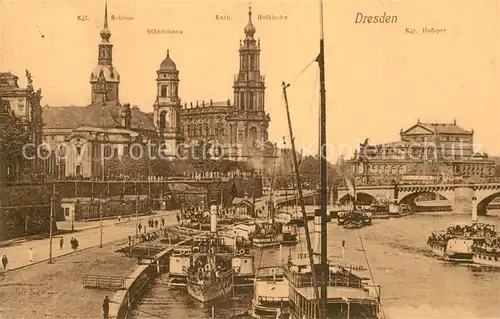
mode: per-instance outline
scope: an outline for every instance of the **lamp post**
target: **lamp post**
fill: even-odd
[[[50,219],[49,238],[49,259],[48,263],[52,265],[52,246],[53,228],[54,210],[55,202],[54,204],[55,198],[55,184],[53,181],[52,187],[52,191],[50,207]]]
[[[138,217],[139,206],[139,197],[137,194],[136,203],[136,238],[140,237],[138,235],[139,215]]]
[[[100,200],[100,246],[98,247],[102,248],[103,247],[102,243],[103,239],[103,197],[101,193]]]

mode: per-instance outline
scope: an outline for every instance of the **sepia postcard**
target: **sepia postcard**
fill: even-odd
[[[382,319],[500,318],[500,20],[500,0],[242,0],[0,0],[0,319],[42,318],[109,319],[181,318]]]

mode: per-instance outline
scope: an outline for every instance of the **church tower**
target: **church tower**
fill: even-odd
[[[98,64],[93,70],[90,77],[91,89],[91,104],[93,103],[100,102],[105,103],[109,101],[116,101],[117,105],[119,102],[119,90],[120,76],[112,64],[112,50],[113,46],[110,42],[111,33],[108,27],[107,0],[105,4],[104,21],[104,26],[100,33],[101,38],[101,42],[98,47]]]
[[[157,94],[154,106],[154,119],[157,130],[165,144],[166,156],[176,156],[179,152],[179,148],[183,138],[180,119],[181,101],[178,95],[179,79],[179,73],[174,62],[170,57],[168,49],[167,54],[164,60],[163,60],[157,73]]]
[[[239,54],[240,58],[239,69],[239,73],[236,75],[233,88],[234,92],[234,107],[232,119],[234,123],[231,128],[232,140],[237,144],[243,147],[243,152],[248,153],[253,149],[259,149],[268,138],[269,117],[265,112],[265,79],[260,72],[260,40],[256,40],[254,36],[256,29],[252,22],[252,12],[250,6],[248,14],[248,22],[244,30],[245,36],[244,40],[240,42]]]

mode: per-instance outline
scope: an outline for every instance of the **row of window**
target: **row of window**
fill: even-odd
[[[221,125],[219,125],[212,129],[212,127],[208,124],[194,124],[190,125],[185,126],[185,132],[187,136],[188,137],[192,137],[209,136],[213,135],[218,136],[225,136],[226,134],[226,129]]]

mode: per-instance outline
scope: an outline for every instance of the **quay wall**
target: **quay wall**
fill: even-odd
[[[109,319],[124,319],[128,318],[135,304],[143,295],[147,290],[154,279],[167,269],[168,261],[171,251],[176,247],[182,245],[191,240],[192,239],[186,239],[168,248],[156,255],[154,257],[147,265],[139,265],[127,278],[125,284],[125,289],[117,291],[111,300],[109,315]]]
[[[0,241],[49,233],[50,229],[51,201],[52,193],[52,184],[16,184],[2,183],[2,187],[0,187]],[[56,195],[54,199],[54,208],[53,231],[57,230],[56,220],[60,220],[64,218],[60,203],[60,197]]]
[[[50,228],[51,191],[55,190],[53,230],[57,231],[56,221],[64,221],[65,217],[61,207],[61,200],[71,198],[80,199],[75,220],[81,219],[96,218],[100,215],[97,203],[91,202],[91,198],[97,199],[102,196],[106,203],[103,209],[103,217],[119,216],[136,210],[134,196],[141,195],[139,211],[141,213],[153,210],[165,210],[178,208],[181,204],[199,204],[202,200],[208,209],[212,200],[229,205],[234,197],[242,197],[246,194],[254,193],[258,198],[262,193],[262,178],[233,177],[204,180],[179,180],[175,179],[160,181],[101,181],[79,180],[62,180],[35,184],[31,183],[2,183],[0,190],[0,241],[23,237],[48,233]]]

